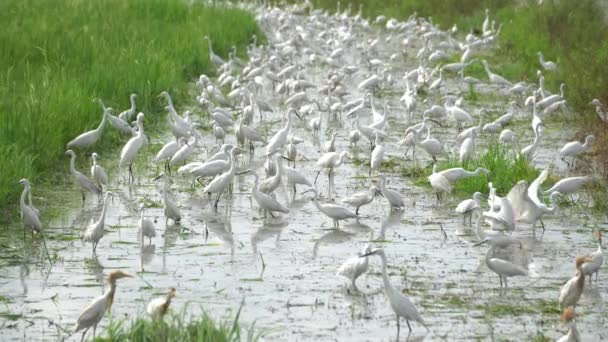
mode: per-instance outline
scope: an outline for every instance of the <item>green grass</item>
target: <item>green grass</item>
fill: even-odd
[[[155,97],[163,90],[167,90],[173,95],[178,106],[186,100],[187,82],[195,78],[201,73],[211,73],[206,42],[201,38],[205,35],[210,36],[216,53],[226,58],[231,47],[235,44],[240,55],[244,55],[246,45],[254,34],[262,37],[253,17],[245,11],[229,8],[179,0],[107,0],[95,1],[73,0],[44,1],[28,0],[9,0],[0,2],[0,20],[3,24],[0,37],[0,163],[3,167],[0,177],[0,206],[14,200],[21,190],[17,183],[21,177],[41,181],[47,171],[66,168],[67,160],[63,155],[66,143],[77,135],[98,125],[102,114],[98,104],[92,101],[94,97],[101,97],[106,104],[120,111],[129,108],[128,96],[134,92],[138,94],[138,109],[146,114],[145,124],[149,126],[159,121],[162,102]],[[120,138],[111,128],[106,130],[102,143],[94,147],[96,151],[125,142],[126,138]],[[83,160],[81,150],[78,159]]]
[[[186,318],[185,308],[180,314],[167,315],[164,320],[152,320],[148,318],[138,318],[133,321],[129,322],[125,320],[118,320],[111,322],[106,331],[106,336],[98,337],[93,341],[102,342],[126,341],[167,342],[192,341],[203,342],[207,341],[212,342],[235,342],[244,340],[249,341],[257,341],[262,337],[262,333],[258,331],[258,333],[253,325],[247,332],[247,336],[241,336],[242,329],[239,322],[240,308],[233,319],[217,322],[206,313],[196,318]]]

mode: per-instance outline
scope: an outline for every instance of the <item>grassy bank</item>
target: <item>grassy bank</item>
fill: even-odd
[[[97,96],[119,112],[129,107],[129,93],[138,93],[137,109],[146,113],[145,125],[158,122],[162,103],[155,97],[163,90],[168,90],[178,102],[184,99],[187,82],[201,73],[211,71],[206,42],[201,38],[205,35],[211,36],[215,52],[226,58],[233,44],[242,55],[253,34],[261,35],[253,17],[245,11],[218,6],[203,5],[199,2],[192,4],[182,0],[112,0],[94,1],[72,0],[48,1],[24,0],[9,0],[0,2],[0,19],[4,26],[0,33],[0,164],[4,167],[0,177],[0,206],[14,200],[21,190],[17,183],[20,178],[43,180],[47,171],[65,167],[67,159],[63,157],[66,143],[79,134],[98,125],[102,115],[100,107],[91,100]],[[124,141],[110,127],[96,150]]]
[[[178,315],[172,315],[162,320],[152,320],[148,318],[137,318],[136,320],[129,322],[122,320],[113,321],[106,330],[105,336],[96,338],[95,341],[102,342],[134,341],[161,342],[195,341],[202,342],[206,341],[231,342],[235,342],[244,340],[249,341],[257,341],[262,336],[255,332],[252,326],[245,337],[241,335],[242,329],[239,322],[240,308],[234,319],[217,322],[206,313],[194,319],[186,319],[185,311]]]
[[[521,1],[515,6],[513,1],[501,0],[426,0],[390,1],[354,0],[350,2],[353,15],[363,4],[363,16],[374,19],[379,14],[404,20],[415,12],[421,17],[432,17],[433,22],[446,29],[456,24],[462,34],[475,30],[480,31],[486,8],[490,9],[490,19],[503,26],[496,50],[486,57],[496,72],[514,81],[527,80],[536,84],[536,70],[541,69],[536,52],[542,51],[547,59],[558,63],[558,72],[544,72],[546,87],[556,94],[562,81],[567,85],[565,94],[569,104],[575,113],[562,119],[577,122],[581,131],[577,139],[592,131],[599,138],[594,148],[599,160],[608,162],[608,127],[599,120],[589,102],[594,98],[600,99],[605,105],[608,101],[608,26],[604,19],[605,14],[598,6],[596,0],[564,1],[546,0],[539,6],[536,0]],[[335,11],[338,0],[315,0],[315,7]],[[468,72],[486,78],[482,65],[478,63],[472,65]],[[606,176],[608,171],[604,162],[603,172]],[[346,7],[342,0],[342,11]]]

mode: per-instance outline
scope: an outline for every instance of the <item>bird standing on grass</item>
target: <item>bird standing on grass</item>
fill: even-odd
[[[176,288],[171,288],[166,296],[157,298],[149,302],[146,309],[147,313],[155,320],[162,320],[164,316],[167,312],[172,300],[176,295]]]
[[[133,276],[120,270],[110,272],[108,277],[108,281],[110,288],[102,295],[93,300],[83,311],[78,318],[76,327],[74,333],[84,329],[81,339],[82,342],[88,330],[93,326],[93,339],[95,338],[96,328],[99,323],[107,311],[111,310],[111,308],[116,290],[116,280],[127,277],[133,277]]]

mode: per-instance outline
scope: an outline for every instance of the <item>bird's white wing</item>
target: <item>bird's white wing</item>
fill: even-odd
[[[539,207],[544,204],[540,201],[540,200],[538,196],[539,189],[541,184],[547,179],[548,175],[548,170],[543,170],[539,176],[532,182],[528,188],[528,196],[533,203],[538,207]]]
[[[104,294],[94,299],[83,311],[77,320],[77,326],[76,331],[77,331],[83,328],[87,328],[93,325],[101,320],[106,311],[107,305],[107,300]]]

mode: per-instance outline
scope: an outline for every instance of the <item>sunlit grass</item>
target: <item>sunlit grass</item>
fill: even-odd
[[[210,35],[216,53],[226,58],[231,47],[235,45],[242,56],[253,34],[262,37],[252,15],[244,11],[222,6],[176,0],[109,0],[97,1],[65,0],[55,1],[9,0],[0,2],[0,19],[3,25],[0,36],[0,162],[4,168],[0,176],[0,206],[13,199],[21,191],[16,182],[24,177],[36,180],[44,179],[45,172],[67,164],[63,154],[67,142],[80,133],[98,126],[102,113],[97,103],[92,102],[94,97],[103,98],[106,104],[118,110],[129,108],[129,93],[138,93],[138,110],[146,113],[145,125],[156,123],[161,112],[161,103],[156,97],[163,89],[175,96],[178,107],[185,99],[187,82],[204,72],[211,73],[206,42],[201,37]],[[117,144],[116,134],[108,129],[102,142],[95,150]]]

